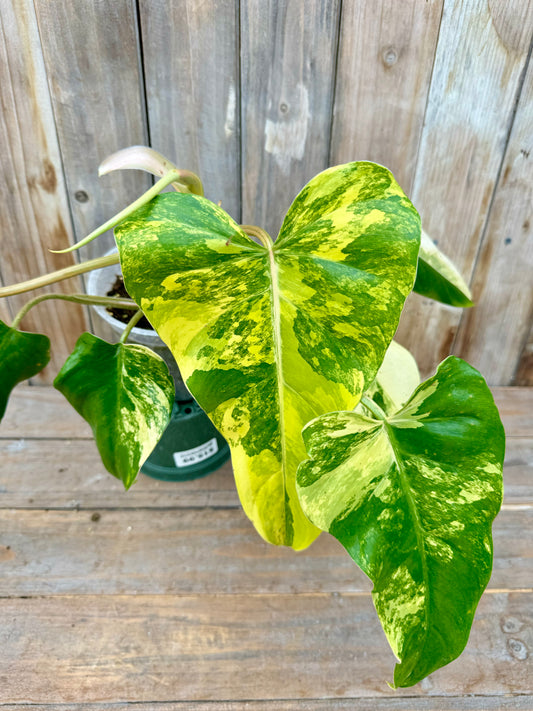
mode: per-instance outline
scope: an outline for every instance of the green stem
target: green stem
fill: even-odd
[[[361,402],[366,408],[372,412],[377,419],[385,421],[388,419],[384,411],[371,399],[366,396],[362,396]]]
[[[247,235],[256,237],[260,240],[261,244],[267,248],[267,249],[271,249],[273,245],[273,241],[266,231],[261,228],[257,226],[251,225],[240,225],[240,227]]]
[[[81,294],[45,294],[35,298],[23,306],[17,314],[14,319],[11,326],[13,328],[17,328],[21,321],[31,308],[44,301],[52,299],[57,299],[82,304],[108,306],[129,309],[133,309],[138,308],[136,303],[130,299],[115,297],[104,297]]]
[[[81,241],[69,247],[62,250],[49,250],[54,253],[68,253],[88,244],[103,233],[114,227],[131,214],[144,205],[149,202],[171,183],[176,182],[183,186],[188,193],[190,189],[185,183],[180,181],[185,171],[174,169],[167,173],[159,180],[147,191],[136,200],[129,205],[91,233]]]
[[[127,340],[133,328],[140,320],[144,314],[140,308],[131,318],[128,322],[119,340],[119,343],[124,344]]]
[[[0,287],[0,297],[6,297],[26,292],[64,280],[90,271],[119,263],[119,256],[117,252],[113,254],[92,259],[33,279],[9,286]]]

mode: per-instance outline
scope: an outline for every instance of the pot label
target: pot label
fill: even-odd
[[[218,443],[216,438],[212,438],[206,442],[196,447],[178,452],[174,452],[173,456],[176,467],[179,468],[190,466],[198,463],[204,461],[218,452]]]

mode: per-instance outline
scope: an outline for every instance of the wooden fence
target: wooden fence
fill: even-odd
[[[70,264],[79,257],[51,255],[47,248],[60,248],[82,237],[149,186],[148,176],[128,171],[97,179],[97,166],[106,155],[130,144],[151,144],[181,166],[201,174],[208,197],[219,201],[239,222],[258,224],[275,234],[293,197],[308,179],[329,165],[363,158],[389,166],[420,212],[426,230],[455,262],[471,285],[477,306],[463,312],[411,295],[398,330],[398,339],[413,351],[425,375],[451,351],[467,359],[494,384],[533,384],[533,250],[531,210],[533,187],[533,63],[529,61],[533,29],[533,1],[527,0],[118,0],[0,0],[0,236],[0,279],[6,284]],[[53,361],[43,378],[52,378],[90,317],[82,308],[53,301],[38,306],[24,321],[25,329],[45,331],[53,340]],[[0,301],[0,318],[7,321],[27,298]],[[82,259],[100,254],[112,243],[109,235],[84,249]],[[58,285],[64,291],[79,291],[83,286],[76,280]]]

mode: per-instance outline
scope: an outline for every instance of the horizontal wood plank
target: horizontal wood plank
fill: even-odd
[[[533,388],[500,387],[496,387],[491,389],[506,432],[506,437],[533,437]]]
[[[369,595],[347,594],[290,595],[116,596],[74,596],[0,600],[0,613],[2,617],[0,672],[5,702],[97,702],[202,700],[334,699],[342,698],[474,694],[532,693],[533,675],[528,651],[533,645],[533,594],[487,594],[480,603],[469,642],[461,658],[432,675],[414,689],[390,691],[385,682],[392,678],[394,659],[381,630]]]
[[[363,698],[335,699],[288,699],[269,701],[217,701],[216,706],[210,701],[184,701],[137,703],[83,703],[69,704],[68,711],[255,711],[531,711],[533,707],[533,697],[528,695],[500,695],[492,697],[484,696],[436,697],[376,698],[371,700]],[[16,705],[0,703],[0,711],[65,711],[65,706],[61,704],[32,704]]]
[[[184,482],[168,482],[157,480],[141,474],[130,490],[125,491],[122,483],[107,472],[102,463],[94,442],[87,440],[0,440],[0,508],[71,509],[99,509],[218,507],[239,507],[239,503],[230,462],[226,462],[220,469],[206,477]]]
[[[51,387],[33,387],[22,385],[13,390],[6,414],[0,426],[0,438],[80,438],[91,439],[92,435],[90,428],[84,421],[70,406],[62,395]],[[492,391],[508,436],[533,437],[533,388],[505,387],[493,387]]]
[[[271,546],[260,538],[240,509],[181,509],[148,514],[144,511],[62,511],[0,510],[0,596],[66,594],[189,594],[360,592],[370,592],[371,582],[355,565],[339,542],[327,534],[323,534],[311,547],[297,554],[288,548]],[[504,507],[493,526],[494,548],[494,568],[489,588],[495,590],[533,588],[533,560],[529,532],[533,531],[533,507]]]
[[[79,440],[0,439],[0,508],[69,509],[126,509],[137,508],[240,507],[230,461],[226,462],[220,469],[206,477],[184,482],[164,482],[140,474],[134,486],[126,492],[121,482],[113,477],[105,470],[93,441]],[[507,442],[504,469],[504,500],[506,504],[533,504],[533,438],[511,438]]]

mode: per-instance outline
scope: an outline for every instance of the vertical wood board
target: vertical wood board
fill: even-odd
[[[241,7],[242,130],[243,212],[243,223],[260,225],[275,239],[290,203],[309,179],[327,167],[331,126],[336,51],[340,0],[326,3],[320,0],[311,0],[305,3],[270,0],[242,0]]]
[[[98,164],[109,154],[130,145],[147,143],[144,103],[139,65],[136,6],[135,0],[79,0],[75,3],[43,0],[35,0],[36,9],[53,104],[77,240],[82,238],[141,194],[152,183],[149,175],[136,171],[121,171],[99,179],[97,175]],[[80,253],[83,259],[100,255],[114,243],[109,233],[93,242]]]
[[[445,0],[433,75],[413,190],[413,201],[420,213],[426,230],[439,246],[456,264],[467,280],[471,278],[504,152],[533,31],[533,3],[517,0],[501,3],[478,0],[462,3]],[[425,376],[450,352],[462,312],[414,296],[408,302],[400,324],[399,340],[413,352]]]
[[[485,373],[490,383],[511,383],[519,363],[522,347],[528,336],[533,313],[533,63],[530,61],[522,90],[499,181],[496,190],[472,285],[473,299],[479,306],[464,311],[453,350]]]
[[[533,386],[533,316],[531,322],[531,328],[526,342],[522,350],[516,373],[512,384],[519,386]]]
[[[376,2],[344,2],[342,8],[331,154],[331,165],[357,160],[370,160],[388,167],[406,192],[410,193],[415,168],[437,41],[443,0],[407,0],[400,3],[394,0],[380,0]]]
[[[48,250],[66,247],[72,240],[71,222],[66,196],[61,160],[33,5],[30,0],[22,0],[16,4],[0,3],[0,100],[1,104],[0,131],[1,174],[0,178],[1,262],[2,281],[10,284],[71,265],[75,260],[72,255],[53,255]],[[22,330],[45,332],[53,343],[51,363],[37,378],[40,382],[50,382],[72,348],[76,338],[86,325],[84,311],[80,306],[57,301],[49,301],[36,307],[26,316],[21,325]],[[31,293],[11,298],[9,312],[5,301],[1,305],[3,318],[13,314],[36,294]],[[59,283],[46,291],[69,293],[82,290],[79,279]]]
[[[238,26],[238,0],[224,0],[200,3],[193,0],[161,0],[157,3],[142,0],[140,4],[142,37],[151,144],[179,167],[197,172],[203,182],[206,196],[216,202],[221,200],[223,208],[239,222],[241,210],[240,187],[239,104],[240,100]]]

